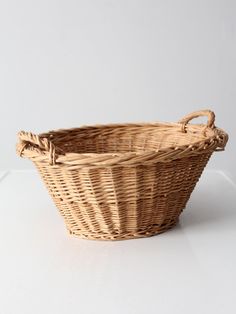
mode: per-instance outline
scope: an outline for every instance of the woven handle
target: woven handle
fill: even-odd
[[[214,112],[213,112],[209,110],[202,110],[200,111],[194,112],[190,114],[189,114],[183,118],[177,123],[180,123],[181,125],[181,130],[182,132],[186,132],[186,126],[192,119],[197,118],[201,116],[205,116],[208,118],[206,126],[203,130],[203,134],[205,134],[206,129],[209,128],[215,128],[215,123],[214,125],[215,120],[215,116]]]
[[[25,155],[27,158],[27,150],[29,153],[33,151],[31,150],[37,149],[37,152],[41,153],[43,155],[48,154],[49,162],[51,165],[55,165],[56,161],[56,150],[54,144],[47,139],[48,138],[43,138],[30,132],[26,132],[22,131],[18,133],[19,142],[17,146],[17,153],[21,156]]]

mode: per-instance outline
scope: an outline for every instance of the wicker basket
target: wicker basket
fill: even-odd
[[[90,239],[117,240],[151,236],[168,230],[178,222],[178,218],[185,206],[197,182],[213,151],[223,150],[228,140],[227,134],[222,130],[214,126],[215,114],[207,109],[190,114],[177,123],[121,124],[90,126],[65,130],[52,131],[38,135],[26,132],[20,132],[17,151],[20,156],[27,157],[32,160],[38,169],[54,201],[65,221],[67,228],[71,234]],[[207,125],[197,124],[188,124],[191,119],[206,115],[208,119]]]

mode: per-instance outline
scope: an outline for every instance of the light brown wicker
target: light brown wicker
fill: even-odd
[[[166,231],[175,225],[181,212],[185,207],[190,195],[196,184],[213,151],[223,150],[229,138],[225,132],[214,125],[215,114],[208,110],[203,110],[188,115],[177,123],[120,124],[89,126],[64,130],[52,131],[38,135],[23,131],[19,133],[19,142],[17,146],[17,152],[21,156],[30,158],[38,169],[55,203],[64,219],[70,233],[85,238],[107,240],[117,240],[150,236]],[[206,115],[208,119],[207,125],[197,124],[188,124],[191,119]]]

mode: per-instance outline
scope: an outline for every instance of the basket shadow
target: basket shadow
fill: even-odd
[[[183,212],[180,216],[179,224],[181,228],[186,228],[194,226],[198,227],[198,226],[216,225],[220,227],[222,223],[226,223],[236,219],[236,211],[234,207],[235,206],[233,202],[225,196],[217,195],[208,194],[207,191],[199,190],[193,194]]]

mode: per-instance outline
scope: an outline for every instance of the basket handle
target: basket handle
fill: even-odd
[[[189,114],[177,122],[181,124],[181,131],[185,133],[186,133],[186,126],[192,119],[197,118],[201,116],[207,116],[208,120],[206,125],[202,132],[204,135],[207,128],[215,129],[215,123],[214,125],[215,119],[215,115],[213,111],[207,110],[200,110],[202,111],[197,111]]]
[[[49,161],[50,165],[55,165],[56,161],[56,149],[53,143],[46,138],[44,138],[30,132],[21,131],[18,134],[19,143],[17,145],[17,153],[21,156],[25,155],[27,158],[27,151],[30,152],[35,149],[43,155],[45,155],[45,153],[48,153]],[[29,158],[30,154],[28,154]],[[31,148],[30,150],[28,149]]]

